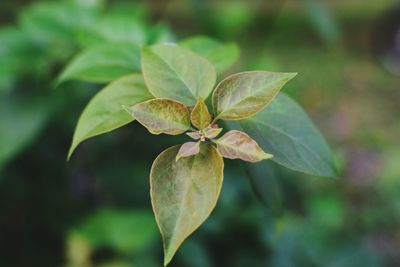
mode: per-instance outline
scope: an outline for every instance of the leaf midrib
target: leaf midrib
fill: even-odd
[[[228,108],[220,113],[218,116],[220,116],[225,113],[231,111],[238,108],[236,107],[243,102],[245,102],[248,98],[252,97],[253,98],[259,98],[263,99],[267,98],[265,96],[255,95],[256,93],[261,92],[262,92],[265,87],[260,87],[261,89],[254,91],[250,91],[251,93],[250,95],[246,95],[246,97],[238,99],[238,101],[236,102]],[[281,83],[283,84],[276,89],[274,90],[273,91],[271,98],[267,103],[263,104],[264,108],[270,103],[273,101],[273,100],[278,94],[282,88],[285,83],[286,79],[283,79],[280,81],[276,83]],[[230,94],[229,98],[232,99],[232,95],[234,94]]]
[[[160,120],[165,122],[170,123],[173,125],[171,126],[175,126],[181,130],[187,130],[189,127],[190,126],[182,123],[177,122],[179,121],[168,120],[162,117],[157,116],[154,112],[143,111],[143,109],[141,112],[152,118],[156,120]]]
[[[217,145],[224,146],[230,148],[231,148],[239,154],[243,154],[251,156],[253,156],[257,157],[257,154],[250,153],[245,150],[241,149],[241,147],[239,146],[229,145],[225,143],[221,142],[221,140],[214,140],[214,141]]]
[[[193,98],[194,99],[196,99],[196,96],[195,96],[186,82],[173,66],[168,62],[165,60],[159,55],[153,51],[151,52],[158,57],[175,75],[179,78],[178,80],[185,86],[188,91]]]
[[[178,215],[176,220],[175,221],[174,229],[173,229],[169,246],[169,249],[171,249],[170,245],[171,245],[173,237],[175,237],[175,234],[177,229],[178,223],[180,223],[182,216],[182,209],[186,200],[188,193],[190,185],[190,183],[192,180],[192,176],[193,168],[192,168],[194,164],[197,159],[198,155],[195,155],[193,160],[191,162],[189,169],[189,175],[190,179],[185,179],[186,181],[184,186],[185,192],[183,198],[181,199],[185,200],[180,202],[182,203],[179,203],[179,215]]]

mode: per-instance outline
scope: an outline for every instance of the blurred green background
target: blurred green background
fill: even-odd
[[[248,70],[296,71],[300,74],[283,90],[300,102],[326,137],[332,148],[339,174],[337,179],[312,177],[282,168],[271,162],[251,186],[239,161],[228,161],[222,193],[216,209],[204,225],[183,245],[170,266],[213,267],[310,267],[314,266],[339,267],[400,266],[400,8],[400,2],[393,0],[367,1],[363,0],[223,1],[133,1],[69,0],[61,1],[1,0],[0,8],[0,266],[13,267],[37,266],[44,267],[145,267],[162,266],[161,240],[153,218],[149,195],[149,170],[153,160],[159,152],[178,142],[177,137],[154,137],[137,124],[133,123],[114,132],[90,140],[81,145],[70,162],[66,162],[66,155],[78,117],[89,100],[102,86],[79,82],[67,82],[56,88],[53,83],[62,69],[75,54],[91,44],[125,38],[142,45],[162,41],[176,41],[193,35],[205,35],[224,42],[235,42],[241,47],[241,58],[227,73]]]

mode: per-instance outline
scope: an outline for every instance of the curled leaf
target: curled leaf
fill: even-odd
[[[217,118],[227,120],[239,120],[247,118],[257,113],[265,108],[274,98],[285,84],[297,74],[295,73],[282,73],[263,71],[251,71],[234,74],[228,77],[219,83],[213,94],[213,105],[215,112]]]
[[[212,90],[216,80],[216,74],[215,67],[206,59],[186,49],[180,47],[174,44],[159,44],[149,47],[143,48],[141,53],[142,57],[141,61],[144,80],[150,91],[154,96],[161,98],[170,98],[181,102],[189,106],[194,105],[199,97],[206,99]]]
[[[253,139],[243,132],[235,130],[231,130],[224,135],[220,138],[214,141],[217,145],[218,150],[222,156],[227,158],[234,159],[241,159],[245,161],[253,162],[257,162],[262,160],[271,158],[273,155],[265,153],[262,149]]]
[[[187,237],[197,229],[206,219],[214,208],[219,196],[223,179],[223,160],[219,153],[213,146],[202,144],[200,147],[200,153],[193,156],[182,158],[178,161],[175,160],[179,150],[179,146],[171,147],[160,154],[153,163],[150,176],[151,180],[151,200],[157,223],[163,238],[165,259],[164,257],[164,265],[168,264],[179,247]]]
[[[127,111],[153,134],[158,134],[163,133],[173,135],[180,134],[190,129],[190,125],[189,112],[187,108],[184,104],[168,99],[154,99],[126,108]]]
[[[176,157],[176,161],[177,161],[181,158],[190,156],[198,154],[200,151],[200,142],[185,142],[180,148]]]
[[[201,97],[199,97],[199,98],[191,113],[191,121],[194,126],[201,130],[207,127],[211,122],[211,116],[206,105]]]

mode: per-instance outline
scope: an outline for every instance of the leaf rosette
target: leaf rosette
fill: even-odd
[[[305,114],[287,97],[277,95],[288,81],[295,77],[297,73],[283,73],[264,71],[251,71],[234,74],[224,79],[216,86],[217,69],[219,74],[229,66],[239,54],[231,44],[226,59],[217,56],[224,50],[224,45],[202,38],[197,38],[181,43],[186,48],[173,44],[159,44],[141,49],[141,68],[143,79],[140,75],[126,76],[110,84],[94,98],[81,116],[70,152],[82,141],[90,137],[110,131],[135,120],[144,126],[151,133],[172,135],[185,134],[192,139],[186,143],[169,148],[160,154],[153,163],[150,176],[151,184],[151,198],[153,209],[164,243],[164,265],[168,264],[184,240],[198,228],[209,216],[217,203],[223,180],[224,158],[233,160],[238,159],[251,163],[261,162],[272,158],[277,154],[275,162],[294,169],[322,176],[332,176],[333,172],[329,150],[322,137]],[[278,122],[270,117],[285,118],[289,116],[281,108],[293,111],[292,117],[304,123],[295,126],[285,125],[285,121]],[[324,163],[323,167],[318,168],[320,162],[307,162],[306,156]],[[298,155],[284,154],[294,149],[298,151]],[[210,107],[204,101],[212,94]],[[306,135],[316,136],[314,144]],[[277,96],[278,104],[270,105]],[[227,132],[219,125],[229,126]],[[249,169],[248,174],[260,173]],[[262,165],[257,165],[257,170],[263,170]],[[208,49],[200,49],[203,43]],[[112,120],[114,113],[116,118]]]

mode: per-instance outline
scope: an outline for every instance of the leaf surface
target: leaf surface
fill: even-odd
[[[197,53],[208,59],[214,65],[216,69],[218,74],[222,73],[230,67],[238,58],[240,53],[237,45],[233,43],[222,43],[210,38],[203,36],[196,36],[183,40],[180,45],[191,50],[196,53]]]
[[[230,129],[237,128],[235,125],[250,135],[259,143],[261,147],[274,155],[272,160],[286,167],[302,172],[313,175],[330,177],[335,176],[335,171],[331,152],[325,140],[303,109],[293,100],[281,92],[276,99],[269,107],[252,117],[238,122],[238,124],[229,124]]]
[[[231,130],[225,134],[220,138],[214,141],[217,145],[218,150],[223,157],[233,159],[241,159],[245,161],[253,162],[257,162],[262,160],[271,158],[273,155],[265,153],[262,149],[253,139],[243,132],[235,130]]]
[[[91,47],[79,54],[68,64],[58,79],[58,83],[71,79],[97,83],[103,83],[108,82],[129,74],[140,71],[140,49],[135,44],[117,43],[112,44],[104,44]]]
[[[297,74],[295,73],[282,73],[263,71],[251,71],[234,74],[228,77],[219,83],[213,94],[213,105],[217,119],[232,120],[239,120],[250,117],[265,108],[273,99],[284,85]]]
[[[197,140],[201,138],[201,135],[199,131],[194,131],[196,132],[187,132],[186,135],[187,135],[192,138],[192,139]]]
[[[184,104],[168,99],[159,99],[154,99],[126,108],[127,111],[153,134],[159,134],[163,133],[173,135],[178,135],[190,129],[190,118],[189,111]]]
[[[223,128],[219,128],[209,127],[208,128],[204,130],[205,137],[209,139],[214,139],[216,137],[222,132]]]
[[[207,127],[211,122],[211,116],[206,105],[201,97],[198,100],[191,113],[191,121],[194,126],[201,130]]]
[[[176,157],[176,161],[177,161],[181,158],[195,155],[199,153],[200,151],[200,142],[185,142],[180,148]]]
[[[255,163],[244,163],[246,172],[254,193],[263,205],[277,216],[281,216],[283,211],[283,207],[282,190],[279,181],[279,175],[276,170],[276,163],[269,161],[262,161]]]
[[[179,247],[187,237],[197,229],[206,219],[214,208],[219,196],[223,179],[223,160],[217,151],[213,146],[202,144],[200,153],[194,156],[182,158],[177,162],[175,159],[179,150],[179,146],[175,146],[166,150],[159,155],[154,162],[151,171],[151,197],[153,208],[159,228],[163,237],[165,258],[164,265],[168,264]]]
[[[125,76],[113,82],[97,93],[85,108],[80,117],[75,130],[73,140],[68,155],[68,160],[77,146],[83,141],[91,137],[96,136],[111,131],[124,125],[134,120],[134,118],[125,112],[121,105],[133,105],[147,100],[152,98],[151,94],[148,92],[140,75],[137,74],[133,75]]]
[[[194,105],[199,97],[206,99],[212,90],[216,80],[216,72],[214,66],[206,59],[188,50],[173,44],[160,44],[142,49],[142,68],[143,74],[146,84],[153,95],[159,98],[168,98],[176,100],[190,106]]]

